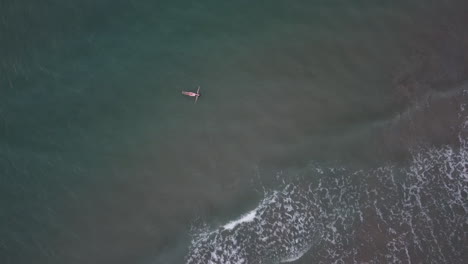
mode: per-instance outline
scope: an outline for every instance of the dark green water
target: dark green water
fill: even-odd
[[[449,127],[447,116],[458,116],[443,100],[433,108],[432,118],[440,113],[439,121],[432,123],[427,115],[410,112],[431,94],[439,101],[438,92],[457,92],[467,77],[466,36],[462,34],[463,17],[459,3],[437,4],[426,1],[381,3],[373,1],[235,1],[231,2],[211,1],[76,1],[18,1],[0,0],[0,263],[183,263],[190,254],[191,228],[198,220],[214,229],[256,206],[264,197],[261,188],[282,189],[281,178],[289,180],[313,162],[326,166],[344,166],[352,170],[366,170],[390,163],[407,164],[409,147],[420,139],[430,145],[454,144],[453,135],[445,130],[431,130],[430,126]],[[180,90],[195,90],[199,84],[203,94],[197,104],[180,94]],[[201,258],[190,260],[194,263],[206,263]],[[318,176],[306,174],[308,179],[316,180]]]

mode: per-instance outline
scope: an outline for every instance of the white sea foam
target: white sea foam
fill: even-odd
[[[267,193],[256,208],[238,219],[220,227],[202,231],[192,242],[186,263],[246,264],[251,263],[280,263],[296,261],[306,254],[309,262],[316,263],[324,262],[333,263],[463,263],[464,251],[468,246],[466,229],[468,210],[468,142],[462,132],[459,138],[460,146],[424,147],[413,151],[413,159],[408,167],[385,166],[372,170],[347,171],[342,168],[309,168],[312,177],[282,187],[278,190]],[[466,120],[460,120],[462,125]]]
[[[223,226],[224,228],[230,230],[234,228],[236,226],[242,223],[254,221],[252,220],[255,218],[257,210],[257,208],[242,216],[240,219],[232,221],[227,224]]]

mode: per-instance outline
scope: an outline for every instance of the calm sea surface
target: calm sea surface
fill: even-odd
[[[0,264],[36,263],[133,263],[266,263],[468,263],[468,60],[467,5],[462,1],[343,1],[195,1],[69,0],[0,0]],[[202,95],[196,104],[180,91],[195,91],[199,85]]]

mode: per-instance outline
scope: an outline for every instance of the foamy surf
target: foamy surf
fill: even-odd
[[[466,139],[467,126],[465,109],[461,107],[459,142],[458,146],[421,147],[412,152],[412,161],[407,167],[385,166],[371,170],[350,171],[345,169],[327,168],[312,166],[299,173],[298,182],[287,184],[280,189],[268,192],[255,209],[226,225],[199,233],[202,238],[192,241],[186,263],[215,263],[232,264],[293,262],[304,258],[313,263],[466,263],[465,251],[468,246],[468,143]]]
[[[224,227],[224,229],[231,230],[236,226],[242,223],[250,222],[253,221],[256,215],[257,208],[244,215],[239,219],[234,221],[232,221],[222,227]]]
[[[308,214],[305,205],[295,201],[289,196],[293,194],[294,187],[290,185],[281,192],[274,192],[264,198],[261,202],[258,207],[239,219],[231,222],[214,231],[206,232],[204,238],[193,242],[191,251],[193,255],[188,257],[188,263],[262,263],[281,260],[288,261],[299,258],[305,252],[304,248],[310,244],[312,234],[306,230],[306,226],[312,225],[307,218]]]

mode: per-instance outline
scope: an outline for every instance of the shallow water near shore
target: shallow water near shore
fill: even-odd
[[[0,3],[0,209],[0,263],[298,263],[400,263],[466,263],[468,193],[466,130],[467,116],[468,40],[462,0],[445,4],[420,1],[410,4],[400,1],[385,4],[368,1],[271,1],[267,3],[243,1],[233,3],[173,1],[50,1],[46,3],[7,1]],[[199,84],[203,95],[195,105],[192,99],[181,95],[181,90],[195,90]]]

